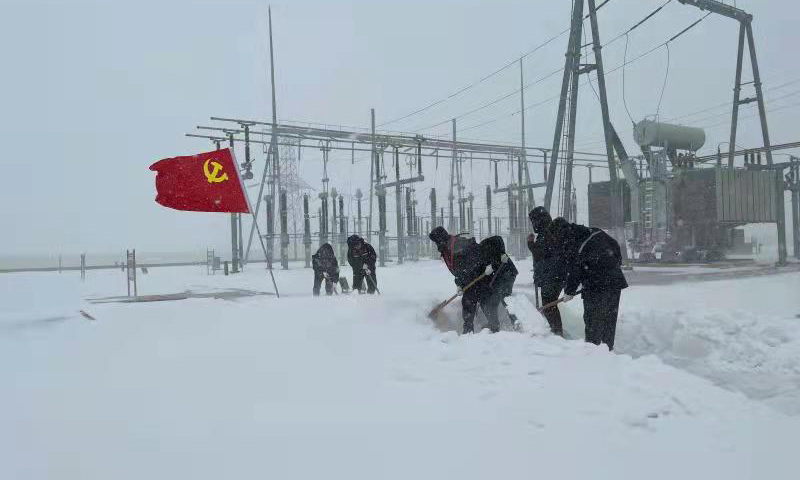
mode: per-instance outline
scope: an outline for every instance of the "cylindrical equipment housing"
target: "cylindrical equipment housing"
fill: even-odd
[[[635,142],[643,147],[660,147],[681,150],[696,151],[701,148],[705,144],[706,136],[704,130],[700,128],[663,123],[645,119],[635,125],[633,134]]]

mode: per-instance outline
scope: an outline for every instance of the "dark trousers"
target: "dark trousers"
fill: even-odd
[[[325,281],[325,290],[327,295],[332,295],[333,291],[333,282],[329,279],[324,279],[324,276],[322,272],[319,273],[315,272],[314,281],[313,292],[314,296],[318,296],[320,293],[320,289],[323,278]]]
[[[504,289],[493,289],[487,284],[485,284],[481,281],[463,294],[462,301],[463,333],[470,333],[474,331],[474,319],[479,303],[488,322],[488,326],[493,333],[499,331],[498,307],[506,295]]]
[[[540,286],[542,305],[545,305],[558,300],[563,285],[557,282],[555,283],[547,283]],[[548,322],[551,330],[554,334],[563,335],[563,330],[562,321],[558,307],[554,306],[547,309],[542,312]]]
[[[607,291],[589,292],[583,292],[585,332],[585,340],[598,346],[602,343],[606,344],[610,350],[613,350],[615,337],[616,326],[618,315],[621,290],[605,290]]]
[[[366,281],[367,291],[370,294],[374,294],[376,290],[377,284],[376,270],[370,269],[371,274],[367,277],[364,271],[360,269],[354,269],[353,276],[353,284],[352,288],[363,292],[362,282]]]

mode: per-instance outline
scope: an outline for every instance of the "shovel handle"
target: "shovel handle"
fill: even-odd
[[[539,312],[543,312],[545,310],[556,306],[559,304],[564,302],[564,298],[563,297],[544,305],[538,308]],[[581,289],[573,295],[573,297],[578,295],[582,293]]]
[[[429,316],[433,316],[436,314],[454,300],[459,294],[457,293],[441,303],[430,312]],[[463,291],[461,292],[465,292],[471,288],[475,284],[483,278],[485,277],[485,274],[482,274],[476,278],[464,287]]]

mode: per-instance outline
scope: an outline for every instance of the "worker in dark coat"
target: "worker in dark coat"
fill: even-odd
[[[313,292],[314,296],[319,296],[321,284],[324,278],[325,284],[325,290],[327,295],[331,295],[334,288],[334,284],[339,282],[339,266],[332,247],[329,243],[324,243],[312,257],[312,266],[314,273],[314,279]]]
[[[367,289],[367,293],[374,294],[377,287],[376,264],[377,256],[373,247],[369,244],[365,242],[363,238],[357,235],[351,235],[347,240],[348,248],[347,259],[353,271],[353,289],[358,289],[361,293],[364,290],[362,284],[366,276]]]
[[[542,306],[557,301],[563,288],[567,273],[564,260],[560,255],[560,234],[569,223],[563,218],[552,219],[548,211],[543,207],[539,206],[529,211],[529,219],[535,233],[528,236],[528,247],[532,254],[534,263],[534,282],[541,290]],[[551,330],[555,335],[563,336],[562,320],[557,305],[541,311],[549,324]]]
[[[479,302],[483,311],[487,318],[489,327],[492,332],[499,331],[498,309],[504,298],[512,294],[513,287],[518,271],[512,260],[506,253],[503,239],[499,236],[491,236],[480,242],[482,260],[480,264],[484,265],[484,273],[488,282],[481,291]]]
[[[505,296],[510,295],[517,271],[505,253],[502,238],[494,237],[487,239],[480,245],[476,243],[474,238],[460,235],[451,235],[441,225],[430,232],[429,237],[436,245],[446,266],[454,276],[454,280],[462,297],[463,333],[474,333],[474,319],[479,303],[487,318],[490,329],[494,332],[500,331],[497,313],[498,306]],[[504,269],[500,267],[509,263]],[[495,275],[497,281],[493,282]],[[469,285],[476,280],[475,284]]]
[[[600,228],[591,228],[577,224],[568,224],[563,230],[561,237],[562,244],[561,253],[568,269],[564,290],[564,300],[572,300],[580,285],[584,304],[585,341],[598,345],[604,343],[613,351],[621,291],[628,286],[621,268],[622,257],[620,247],[617,241]]]

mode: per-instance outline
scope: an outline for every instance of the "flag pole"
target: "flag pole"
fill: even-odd
[[[256,214],[251,205],[250,199],[242,179],[238,171],[238,164],[235,157],[235,152],[232,147],[230,150],[231,156],[236,167],[235,172],[240,185],[241,190],[248,207],[248,213],[250,213],[262,248],[275,291],[277,298],[280,298],[280,296],[273,272],[272,263],[268,255],[260,229],[258,225]]]

